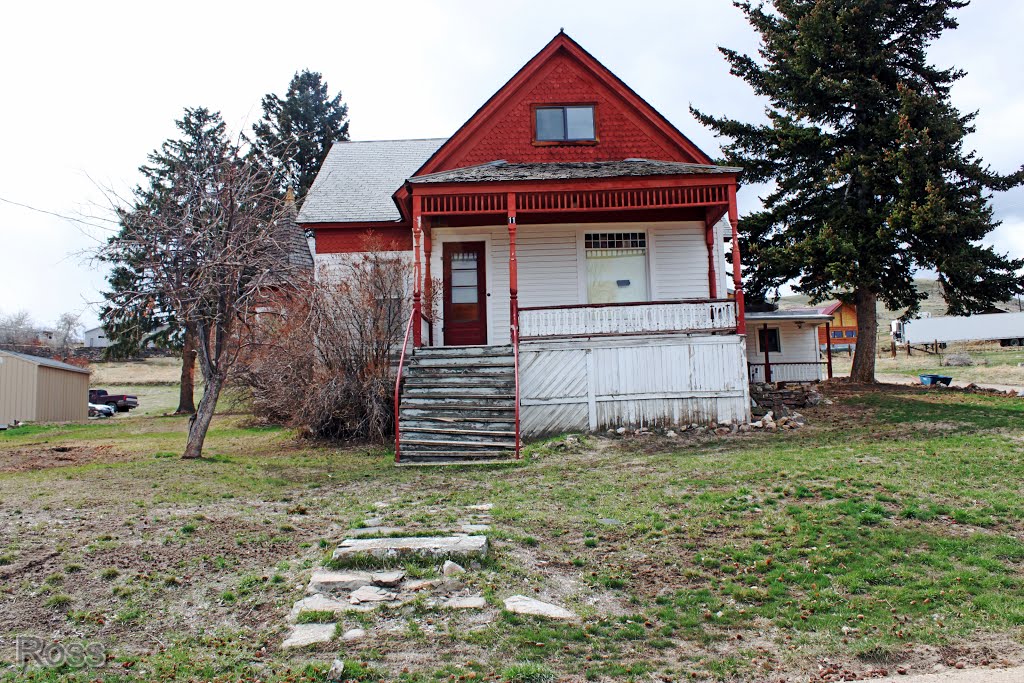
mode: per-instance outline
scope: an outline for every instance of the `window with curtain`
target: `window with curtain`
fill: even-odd
[[[588,304],[636,302],[648,300],[647,275],[647,251],[646,234],[642,232],[626,233],[585,233],[585,246]]]

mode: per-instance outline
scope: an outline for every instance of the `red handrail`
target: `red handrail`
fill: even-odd
[[[515,450],[516,460],[521,459],[520,415],[520,389],[519,366],[519,312],[517,304],[513,301],[513,311],[511,335],[512,339],[514,362],[515,404]]]
[[[400,463],[400,395],[402,375],[407,347],[413,323],[417,316],[417,312],[415,307],[413,307],[407,324],[397,370],[394,395],[394,420],[395,442],[395,462]]]

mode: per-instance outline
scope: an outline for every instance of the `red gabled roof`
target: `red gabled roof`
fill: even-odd
[[[560,32],[481,107],[447,142],[440,147],[414,175],[418,176],[502,159],[512,163],[595,161],[618,161],[635,157],[709,165],[713,161],[655,109],[564,32]],[[534,145],[532,106],[540,104],[569,104],[596,103],[598,143],[589,145]]]

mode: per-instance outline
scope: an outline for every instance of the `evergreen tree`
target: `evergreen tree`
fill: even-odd
[[[106,302],[101,312],[103,326],[111,343],[107,350],[108,357],[121,358],[135,356],[149,343],[181,351],[183,356],[178,413],[195,413],[194,391],[195,341],[193,328],[180,318],[159,288],[148,286],[147,280],[153,276],[148,270],[146,259],[137,240],[123,240],[126,229],[123,225],[120,233],[109,241],[118,248],[105,250],[103,258],[115,264],[107,280],[111,290],[103,294]],[[148,155],[148,163],[139,169],[146,181],[135,189],[132,213],[159,214],[166,220],[187,220],[201,203],[195,201],[196,186],[184,186],[175,180],[183,176],[202,178],[234,149],[227,138],[226,127],[219,113],[200,108],[186,108],[183,118],[176,122],[181,137],[165,141],[161,147]],[[169,251],[173,258],[182,258],[182,254]],[[151,292],[149,296],[138,296],[145,291]],[[131,230],[139,230],[133,223]]]
[[[879,298],[891,309],[908,308],[908,316],[916,312],[924,296],[914,285],[914,274],[921,269],[936,271],[950,314],[974,313],[1024,290],[1024,259],[1012,259],[980,243],[997,225],[990,206],[991,191],[1003,191],[1024,182],[1024,167],[1011,175],[996,174],[964,146],[964,138],[973,131],[976,113],[962,114],[950,103],[950,88],[965,72],[930,65],[926,48],[945,31],[958,27],[951,13],[969,3],[958,0],[775,0],[771,7],[735,1],[761,38],[760,60],[720,47],[733,72],[769,101],[766,124],[756,125],[693,111],[700,121],[731,141],[723,147],[729,162],[744,167],[746,181],[775,183],[761,209],[745,217],[739,226],[751,266],[747,275],[750,299],[762,298],[788,280],[818,301],[837,296],[857,304],[858,340],[851,376],[855,381],[874,381],[877,334],[876,307]]]
[[[320,73],[304,70],[294,75],[283,99],[272,93],[265,96],[262,101],[263,117],[253,126],[254,136],[253,151],[262,166],[272,174],[281,196],[291,186],[300,202],[308,191],[334,141],[348,140],[348,108],[339,92],[332,99],[328,94],[328,85],[323,81]]]

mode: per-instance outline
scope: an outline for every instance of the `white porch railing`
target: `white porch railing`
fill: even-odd
[[[776,382],[811,382],[824,380],[823,363],[819,361],[808,361],[806,362],[771,362],[770,367],[771,376],[769,381]],[[749,369],[749,377],[751,382],[766,382],[766,368],[764,363],[748,363]]]
[[[732,299],[652,302],[621,304],[571,305],[556,307],[533,307],[521,308],[519,314],[520,334],[522,339],[628,335],[682,332],[698,332],[735,331],[737,327],[736,305]]]

